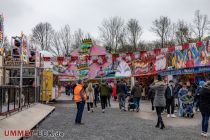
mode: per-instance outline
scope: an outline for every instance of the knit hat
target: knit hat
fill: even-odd
[[[200,87],[202,87],[206,84],[205,83],[204,81],[200,81],[199,84]]]

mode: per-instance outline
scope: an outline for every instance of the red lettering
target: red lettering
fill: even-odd
[[[24,136],[24,131],[22,130],[18,130],[17,132],[17,136]]]
[[[31,130],[25,130],[25,136],[32,136],[33,131]]]
[[[5,136],[9,136],[9,131],[7,130],[5,130],[4,133]]]
[[[10,136],[17,136],[16,131],[17,130],[10,130]]]

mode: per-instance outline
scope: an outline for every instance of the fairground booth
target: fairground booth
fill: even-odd
[[[8,48],[1,48],[0,63],[0,71],[1,75],[0,86],[0,115],[4,115],[10,113],[14,111],[22,110],[23,107],[27,107],[36,102],[39,102],[40,96],[40,72],[36,64],[36,51],[32,49],[30,50],[29,51],[27,38],[22,32],[20,36],[18,36],[12,37],[11,42],[11,46]]]
[[[201,42],[186,44],[182,46],[171,47],[169,48],[168,57],[168,69],[159,73],[162,75],[169,75],[170,78],[176,79],[180,81],[187,81],[189,80],[190,82],[198,85],[199,81],[204,80],[202,81],[206,81],[206,78],[209,76],[210,72],[210,46],[209,41],[199,41]]]

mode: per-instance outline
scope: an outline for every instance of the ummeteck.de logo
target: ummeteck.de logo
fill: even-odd
[[[5,130],[4,132],[4,136],[7,137],[28,137],[32,136],[43,137],[64,137],[64,133],[60,131],[56,130],[48,130],[42,129],[40,130]]]

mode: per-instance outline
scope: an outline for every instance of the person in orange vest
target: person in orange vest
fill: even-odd
[[[85,91],[83,87],[83,83],[82,80],[79,80],[77,85],[74,89],[74,98],[73,96],[75,103],[76,101],[77,108],[77,112],[75,122],[75,124],[79,124],[82,125],[85,123],[81,123],[81,121],[82,117],[85,104],[86,99],[86,95]]]

